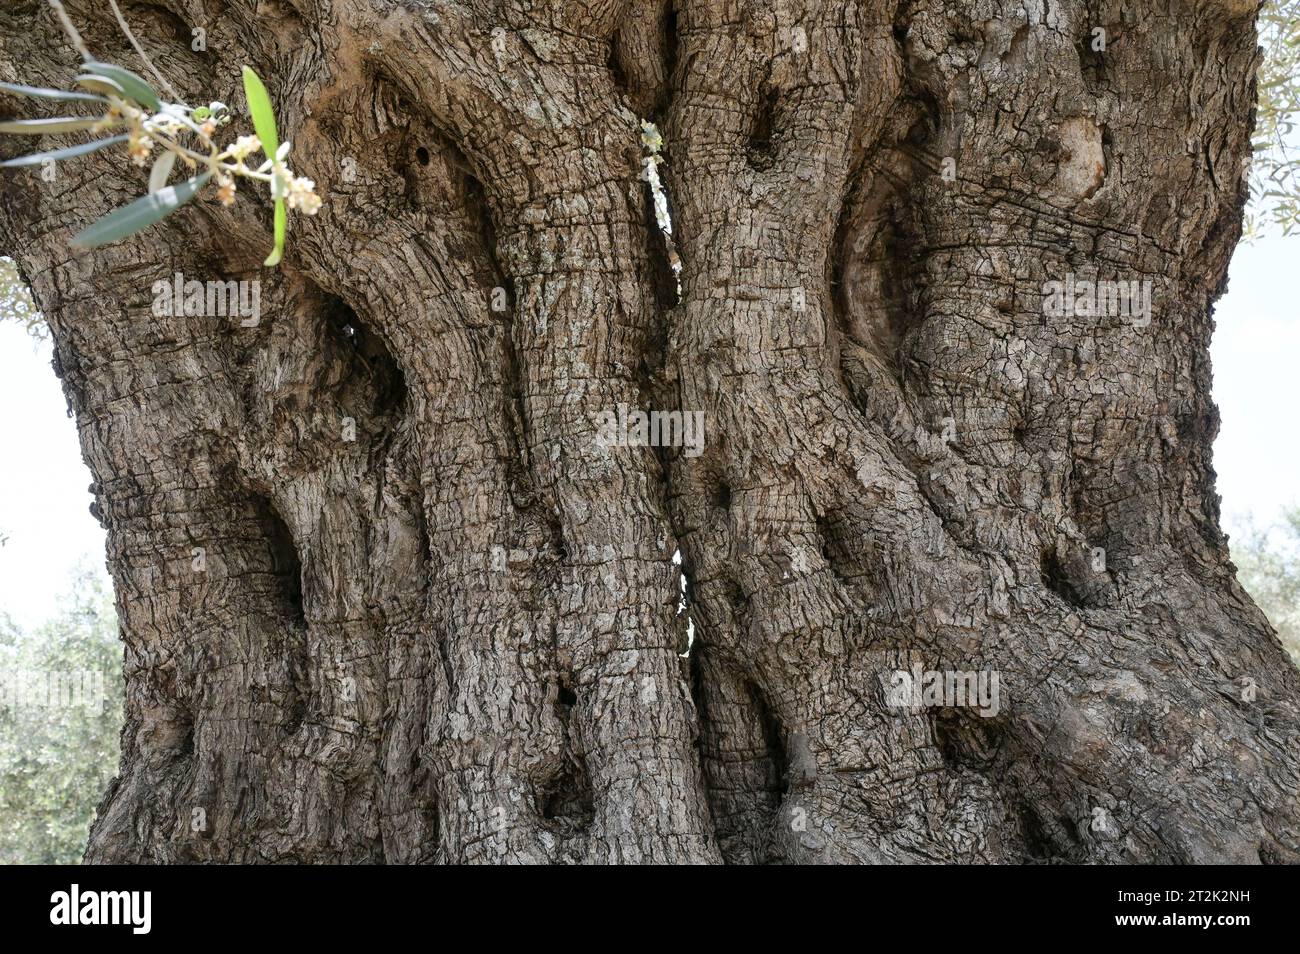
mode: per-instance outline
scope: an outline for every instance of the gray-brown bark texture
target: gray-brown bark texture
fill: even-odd
[[[108,537],[128,666],[122,765],[91,832],[88,861],[561,862],[1300,861],[1300,676],[1235,578],[1219,523],[1210,450],[1217,424],[1207,346],[1240,221],[1257,55],[1252,1],[679,0],[450,2],[348,0],[165,0],[123,5],[150,54],[186,98],[241,104],[240,63],[266,78],[298,171],[317,181],[324,210],[292,221],[286,263],[265,271],[270,204],[250,189],[228,210],[208,196],[146,233],[92,254],[70,252],[71,234],[143,190],[144,175],[111,150],[61,165],[53,183],[25,170],[4,175],[0,250],[17,258],[49,323]],[[0,79],[66,86],[77,62],[43,1],[8,0],[0,19]],[[152,284],[177,274],[200,281],[261,279],[261,319],[154,314]],[[703,447],[607,446],[596,421],[618,406],[703,413]],[[890,679],[911,669],[999,676],[997,714],[963,705],[898,705]],[[1151,319],[1045,308],[1047,282],[1151,282]],[[676,252],[656,228],[640,121],[659,124]],[[102,3],[67,4],[98,56],[140,68]]]

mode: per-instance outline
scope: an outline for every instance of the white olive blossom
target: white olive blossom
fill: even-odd
[[[128,154],[135,165],[142,168],[147,164],[153,145],[151,140],[138,133],[133,133],[128,142]]]
[[[236,190],[236,186],[233,178],[229,176],[224,176],[218,179],[218,185],[217,198],[222,205],[228,207],[234,204]]]
[[[295,177],[290,180],[288,184],[287,205],[308,215],[313,215],[321,208],[322,200],[314,193],[315,183],[310,178],[302,177]]]
[[[239,136],[235,142],[228,150],[231,156],[237,161],[242,163],[245,158],[253,152],[261,148],[261,142],[257,135]]]

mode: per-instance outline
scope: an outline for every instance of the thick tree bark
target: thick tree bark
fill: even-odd
[[[3,178],[0,250],[16,257],[55,333],[57,363],[95,480],[126,642],[127,702],[122,765],[91,833],[88,861],[247,862],[1300,861],[1300,676],[1235,578],[1219,523],[1209,450],[1217,426],[1206,346],[1241,218],[1257,59],[1253,2],[1173,0],[1143,8],[1112,2],[705,0],[467,4],[373,0],[166,0],[123,5],[153,58],[187,98],[235,103],[240,63],[266,78],[301,173],[316,179],[327,201],[315,219],[294,218],[286,263],[267,272],[269,203],[249,194],[227,211],[208,197],[146,233],[90,255],[68,250],[74,231],[143,190],[143,174],[108,152],[60,165],[52,184],[20,171]],[[76,64],[44,2],[19,0],[0,14],[0,79],[65,86]],[[153,315],[153,283],[179,273],[197,280],[261,279],[263,320]],[[891,705],[890,674],[913,667],[998,674],[999,711]],[[704,449],[602,446],[596,421],[618,405],[704,412]],[[1042,288],[1070,276],[1153,283],[1151,320],[1052,314]],[[655,226],[640,120],[662,127],[675,250]],[[68,4],[99,56],[137,67],[109,12],[90,2]]]

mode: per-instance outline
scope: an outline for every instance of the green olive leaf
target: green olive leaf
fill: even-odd
[[[148,186],[149,193],[153,194],[163,190],[175,164],[177,154],[169,150],[163,152],[157,157],[152,166]]]
[[[19,84],[0,82],[0,89],[13,94],[34,98],[38,98],[62,101],[105,103],[108,101],[101,96],[82,93],[27,86]]]
[[[122,99],[129,99],[125,91],[119,84],[108,78],[97,74],[81,74],[76,77],[77,84],[105,96],[112,95]]]
[[[1,162],[0,167],[20,167],[40,164],[48,160],[59,161],[87,154],[108,146],[126,141],[129,137],[125,134],[84,144],[43,152],[32,154]]]
[[[56,118],[6,121],[0,122],[0,133],[8,133],[34,135],[54,134],[86,130],[100,125],[103,121],[103,117],[85,118]]]
[[[211,177],[212,172],[206,172],[176,185],[164,187],[157,192],[143,197],[106,215],[78,234],[71,243],[74,247],[93,248],[127,237],[159,221],[191,200]]]
[[[256,132],[262,145],[263,150],[268,157],[274,156],[279,147],[278,133],[272,103],[264,85],[252,68],[243,66],[243,82],[250,115]]]
[[[162,105],[157,93],[150,84],[133,72],[115,65],[94,61],[89,61],[83,65],[90,72],[106,78],[120,86],[128,98],[156,113]]]
[[[272,267],[278,264],[282,257],[285,245],[287,226],[287,213],[284,200],[276,200],[274,214],[274,247],[272,252],[264,262],[264,266]]]

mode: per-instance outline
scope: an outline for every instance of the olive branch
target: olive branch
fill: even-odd
[[[0,82],[0,90],[20,96],[57,102],[77,107],[93,106],[99,114],[0,121],[0,134],[53,135],[84,132],[117,134],[90,142],[31,154],[1,162],[0,167],[23,167],[70,159],[125,142],[130,160],[143,169],[156,147],[160,151],[151,165],[147,195],[100,218],[72,239],[73,247],[92,248],[120,240],[158,222],[193,199],[211,181],[216,180],[218,200],[227,207],[234,203],[237,177],[267,183],[274,203],[274,246],[264,265],[275,266],[282,258],[287,230],[287,207],[312,216],[322,205],[312,180],[295,176],[286,164],[291,143],[280,143],[272,102],[264,85],[252,67],[242,67],[243,86],[255,135],[238,137],[223,148],[218,146],[218,131],[231,122],[229,107],[218,101],[194,108],[186,104],[149,59],[131,31],[114,0],[110,1],[121,28],[152,74],[175,101],[164,101],[150,83],[129,69],[94,59],[59,0],[49,0],[72,44],[84,61],[74,83],[82,90],[60,90]],[[174,185],[166,185],[178,161],[191,173],[188,178]],[[251,169],[246,160],[260,150],[266,161]]]

